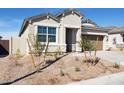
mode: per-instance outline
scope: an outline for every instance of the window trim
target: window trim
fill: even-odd
[[[37,25],[37,31],[38,35],[46,35],[46,42],[40,42],[43,43],[47,43],[48,41],[48,36],[50,35],[55,36],[55,42],[48,42],[51,44],[56,44],[57,43],[57,39],[58,35],[56,34],[58,33],[57,30],[58,32],[57,26],[49,26]],[[38,27],[46,27],[47,32],[45,33],[47,34],[39,33],[38,32]],[[56,33],[54,34],[48,34],[48,28],[51,27],[57,28],[56,29]]]
[[[124,34],[122,34],[122,40],[124,44]]]

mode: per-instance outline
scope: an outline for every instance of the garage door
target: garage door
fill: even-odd
[[[102,50],[103,48],[103,36],[91,35],[84,35],[82,36],[86,36],[91,42],[94,47],[95,47],[96,41],[98,36],[98,41],[97,50]]]

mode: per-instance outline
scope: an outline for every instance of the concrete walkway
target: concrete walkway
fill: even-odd
[[[109,75],[98,77],[93,79],[85,80],[77,82],[71,83],[68,85],[123,85],[124,83],[124,72],[119,72],[121,73],[117,73]],[[108,51],[98,51],[97,53],[97,57],[101,57],[100,58],[108,60],[115,63],[115,62],[120,64],[123,65],[124,65],[124,53],[120,53]],[[78,53],[75,55],[81,55],[83,54],[78,54]]]
[[[124,72],[119,72],[121,73],[113,74],[109,75],[95,78],[93,79],[85,80],[78,82],[71,83],[68,85],[124,85]]]

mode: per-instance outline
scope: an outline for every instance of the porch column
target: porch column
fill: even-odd
[[[59,29],[59,37],[58,35],[59,46],[60,46],[62,51],[65,52],[66,52],[66,30],[65,32],[66,29],[62,24]]]
[[[78,42],[80,42],[81,38],[81,28],[82,27],[78,28],[76,36],[76,52],[81,52],[81,48]]]

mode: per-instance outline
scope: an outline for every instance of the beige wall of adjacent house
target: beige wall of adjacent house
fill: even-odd
[[[116,45],[117,44],[124,44],[123,39],[121,34],[110,34],[108,38],[109,38],[109,39],[108,43],[110,48],[116,48]],[[114,44],[113,43],[113,39],[116,38],[116,44]]]

